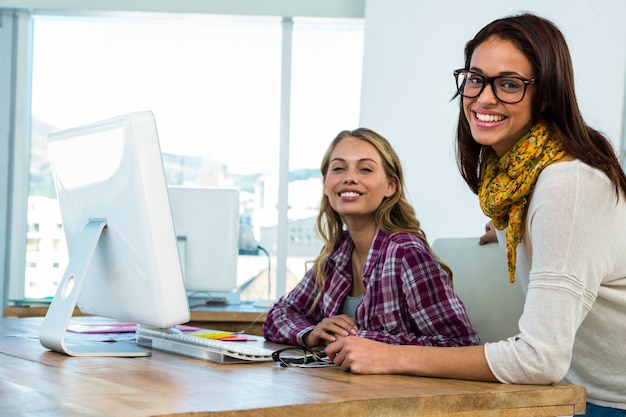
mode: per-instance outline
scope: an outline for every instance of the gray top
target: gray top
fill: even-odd
[[[353,318],[355,317],[355,313],[358,306],[363,298],[365,293],[363,293],[358,296],[354,297],[347,295],[343,301],[341,307],[339,311],[340,314],[345,314]]]

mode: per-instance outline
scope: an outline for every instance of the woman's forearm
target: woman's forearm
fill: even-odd
[[[483,346],[457,347],[432,347],[405,345],[392,345],[367,339],[361,337],[349,336],[341,338],[327,346],[326,351],[334,362],[344,370],[362,374],[407,374],[421,376],[490,381],[497,381],[490,369],[486,360]]]
[[[397,366],[405,370],[400,372],[422,376],[474,380],[497,381],[490,369],[486,359],[483,346],[455,347],[401,346],[393,346],[397,348],[395,353]]]

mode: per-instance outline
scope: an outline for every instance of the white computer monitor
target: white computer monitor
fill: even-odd
[[[236,188],[216,187],[195,187],[169,186],[170,202],[185,284],[191,306],[197,303],[228,302],[228,294],[238,290],[237,274],[237,266],[239,243],[239,192]]]
[[[65,333],[76,305],[85,313],[162,328],[167,328],[189,321],[189,310],[181,269],[155,120],[151,111],[123,115],[99,122],[53,133],[48,136],[48,150],[69,251],[69,263],[45,318],[39,335],[42,345],[52,350],[75,356],[147,356],[151,352],[132,344],[66,340]]]

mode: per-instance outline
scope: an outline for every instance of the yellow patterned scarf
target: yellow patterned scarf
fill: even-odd
[[[506,247],[510,282],[513,283],[515,278],[516,249],[522,238],[522,232],[526,209],[527,200],[533,189],[538,176],[544,167],[564,156],[565,151],[561,142],[555,139],[545,124],[539,122],[504,155],[500,158],[491,150],[482,165],[478,195],[481,207],[485,215],[491,218],[495,227],[500,230],[507,227],[505,243]]]

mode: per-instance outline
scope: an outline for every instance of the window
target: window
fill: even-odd
[[[39,253],[27,252],[26,259],[43,259],[47,262],[27,263],[25,297],[51,296],[67,262],[60,221],[45,145],[46,135],[52,131],[135,111],[152,110],[156,116],[167,179],[170,184],[234,186],[240,190],[242,222],[252,226],[256,238],[268,252],[272,263],[267,269],[267,260],[244,257],[240,278],[248,290],[241,293],[241,300],[266,298],[269,269],[273,296],[277,298],[276,288],[290,289],[303,276],[305,262],[318,255],[320,248],[313,226],[321,193],[321,179],[318,168],[325,148],[339,131],[358,127],[363,37],[362,19],[282,19],[278,17],[189,16],[167,18],[160,14],[158,18],[81,17],[35,16],[33,28],[32,129],[29,202],[29,221],[38,221]],[[287,175],[289,237],[282,241],[277,231],[280,216],[279,183]],[[281,77],[290,77],[291,104],[288,115],[281,114]],[[280,172],[280,154],[289,146],[288,172]],[[291,74],[281,74],[284,52],[291,62]],[[281,127],[287,117],[289,143],[281,143]],[[291,35],[291,50],[284,51],[283,37],[286,28]],[[281,248],[287,248],[287,259],[276,257]],[[275,274],[281,261],[284,265],[284,277]],[[41,265],[56,265],[42,272]]]

